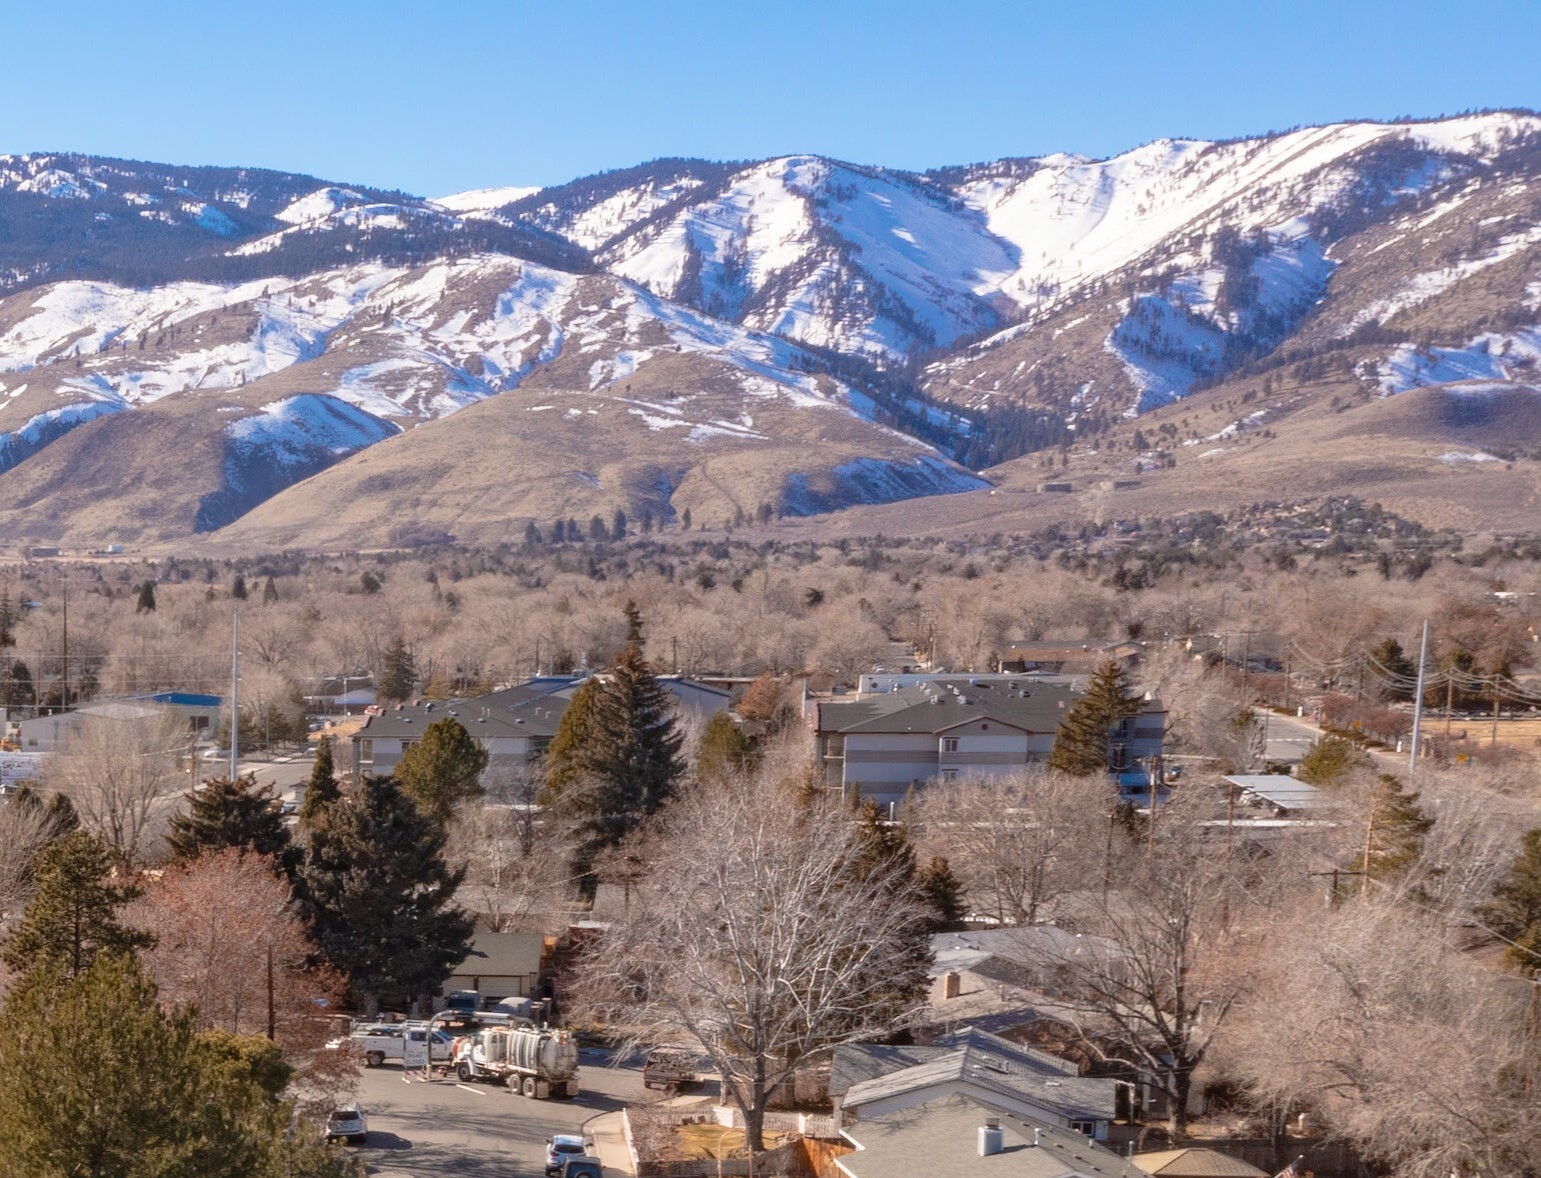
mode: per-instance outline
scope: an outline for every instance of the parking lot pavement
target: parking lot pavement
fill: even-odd
[[[532,1100],[516,1095],[506,1088],[476,1084],[460,1085],[452,1079],[405,1083],[399,1066],[364,1070],[358,1097],[370,1121],[367,1144],[356,1149],[370,1174],[385,1178],[519,1178],[543,1175],[544,1141],[555,1132],[581,1133],[585,1123],[602,1114],[616,1112],[628,1102],[644,1099],[639,1065],[610,1069],[605,1053],[583,1052],[580,1095],[574,1100]],[[606,1175],[621,1175],[626,1171],[607,1167]]]

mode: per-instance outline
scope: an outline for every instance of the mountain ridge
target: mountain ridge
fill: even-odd
[[[196,535],[306,537],[307,523],[334,536],[321,503],[372,478],[343,473],[382,442],[420,495],[438,499],[487,480],[414,459],[417,432],[499,396],[524,403],[524,416],[497,414],[502,454],[461,443],[508,478],[548,479],[543,441],[587,475],[566,491],[499,498],[515,522],[551,513],[564,493],[575,516],[624,509],[670,520],[688,500],[699,520],[819,513],[858,503],[986,486],[973,472],[1050,448],[1061,454],[1130,445],[1129,471],[1162,464],[1205,436],[1181,409],[1198,392],[1244,387],[1276,430],[1293,428],[1278,390],[1362,402],[1462,380],[1529,389],[1541,342],[1541,123],[1533,112],[1492,112],[1433,121],[1345,122],[1223,142],[1163,138],[1100,161],[1062,154],[910,172],[801,155],[725,163],[669,158],[536,190],[504,187],[426,199],[257,169],[191,169],[69,155],[0,156],[0,536],[170,543]],[[178,489],[162,523],[48,499],[63,455],[118,439],[127,478],[152,456],[126,457],[143,413],[180,421],[224,455],[224,473]],[[587,447],[528,411],[535,397],[596,423]],[[456,510],[457,530],[425,521],[426,532],[486,536],[509,523]],[[70,245],[10,269],[42,221]],[[359,541],[378,542],[395,525],[372,527],[358,514]],[[49,282],[75,256],[90,276]],[[799,422],[835,409],[843,425]],[[1533,423],[1516,412],[1523,455]]]

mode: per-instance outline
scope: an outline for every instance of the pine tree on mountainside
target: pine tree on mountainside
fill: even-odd
[[[272,859],[287,874],[292,875],[298,866],[298,855],[269,786],[259,787],[254,774],[247,774],[234,781],[224,778],[207,780],[200,789],[190,795],[187,811],[172,816],[166,842],[171,863],[188,864],[207,852],[238,847]]]
[[[394,774],[404,793],[414,801],[423,812],[442,824],[448,823],[460,801],[483,795],[479,780],[488,763],[488,754],[455,718],[445,717],[433,722],[402,756]]]
[[[330,737],[322,736],[318,742],[315,760],[307,785],[299,816],[300,825],[308,831],[313,827],[325,809],[341,797],[341,792],[336,780],[332,742]]]
[[[136,603],[136,613],[155,612],[157,606],[153,580],[145,580],[139,588]]]
[[[262,601],[264,606],[273,604],[279,602],[279,594],[273,577],[269,575],[266,580],[263,591]]]
[[[1049,768],[1083,777],[1107,772],[1110,767],[1110,737],[1116,726],[1138,714],[1142,702],[1133,694],[1124,668],[1109,659],[1091,677],[1084,695],[1072,705],[1058,727],[1048,763]]]
[[[93,835],[78,829],[52,841],[39,853],[34,870],[34,895],[15,930],[6,941],[2,959],[13,972],[24,973],[36,969],[56,969],[69,979],[88,969],[99,953],[126,954],[151,944],[151,937],[120,922],[119,911],[139,894],[135,886],[110,882],[116,860],[105,844]]]
[[[464,958],[470,947],[475,922],[454,901],[465,871],[450,869],[445,860],[445,833],[441,825],[421,812],[390,777],[368,776],[345,804],[328,807],[316,822],[301,875],[302,891],[318,948],[327,962],[349,978],[357,1001],[372,1014],[383,996],[414,999],[436,989]]]

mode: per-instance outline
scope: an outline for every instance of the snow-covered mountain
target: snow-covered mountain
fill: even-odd
[[[506,475],[547,489],[504,500],[504,513],[627,509],[666,518],[687,504],[729,519],[980,487],[966,470],[1080,439],[1227,381],[1291,382],[1303,398],[1326,377],[1373,398],[1440,383],[1528,386],[1541,352],[1541,117],[1500,111],[1432,122],[1347,123],[1220,143],[1163,139],[1104,161],[1063,155],[909,173],[804,155],[732,164],[669,158],[548,188],[488,188],[429,200],[307,177],[243,169],[185,168],[68,155],[0,156],[0,488],[28,511],[0,513],[0,534],[71,535],[72,524],[32,505],[56,503],[70,463],[178,427],[206,438],[207,467],[186,483],[173,522],[139,527],[145,538],[225,527],[262,505],[268,536],[303,543],[307,479],[369,497],[388,454],[422,501],[472,494],[454,476],[418,468],[413,452],[458,445],[485,467],[488,435],[524,465]],[[100,510],[80,535],[137,527]],[[450,420],[474,407],[482,438]],[[461,509],[451,533],[486,530]]]

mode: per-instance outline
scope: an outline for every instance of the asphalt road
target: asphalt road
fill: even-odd
[[[365,1146],[353,1147],[364,1160],[369,1174],[387,1178],[536,1178],[543,1175],[544,1143],[554,1132],[581,1133],[585,1121],[643,1098],[640,1065],[611,1069],[606,1052],[583,1052],[580,1079],[582,1090],[575,1100],[531,1100],[503,1088],[477,1084],[459,1085],[453,1080],[405,1083],[398,1065],[364,1071],[358,1099],[369,1119],[369,1135]]]
[[[1257,713],[1265,718],[1267,726],[1265,760],[1297,762],[1321,736],[1321,730],[1307,722],[1283,716],[1264,709]]]

